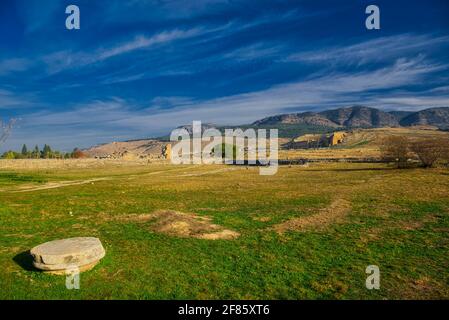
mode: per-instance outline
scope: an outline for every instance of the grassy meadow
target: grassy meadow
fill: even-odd
[[[292,166],[281,167],[275,176],[260,176],[257,167],[217,166],[179,166],[164,164],[113,165],[106,162],[102,166],[30,168],[2,167],[0,173],[0,299],[410,299],[449,298],[449,171],[445,169],[419,169],[397,170],[382,164],[313,164],[308,167]],[[51,240],[77,236],[94,236],[100,238],[106,250],[106,257],[92,270],[81,274],[80,290],[68,290],[65,286],[65,277],[46,274],[33,269],[27,250],[39,244]],[[196,215],[187,218],[197,221],[199,217],[209,217],[210,223],[239,235],[231,239],[204,239],[180,232],[156,227],[158,220],[146,218],[161,209]],[[381,290],[368,290],[365,286],[367,265],[378,265],[381,273]],[[172,221],[168,226],[180,226]]]

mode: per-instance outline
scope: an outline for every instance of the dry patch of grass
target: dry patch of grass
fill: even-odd
[[[86,158],[84,159],[10,159],[0,159],[0,169],[28,171],[41,170],[56,170],[61,169],[65,170],[70,169],[89,169],[108,168],[106,169],[125,167],[136,167],[148,164],[148,161],[144,159],[135,160],[111,159],[100,159]],[[156,163],[164,163],[164,161],[156,161]]]
[[[434,279],[427,276],[423,276],[419,278],[412,281],[408,283],[408,286],[403,293],[401,298],[406,299],[416,299],[420,300],[431,299],[444,299],[447,295],[446,291],[447,289]]]
[[[342,199],[338,199],[333,201],[330,206],[323,209],[319,212],[315,214],[303,217],[295,218],[276,225],[274,226],[274,230],[280,233],[288,231],[303,231],[312,229],[315,230],[323,229],[330,224],[339,223],[343,222],[346,216],[351,208],[350,202],[346,200]]]
[[[229,240],[239,237],[239,233],[222,227],[222,226],[212,223],[211,218],[190,213],[185,213],[177,211],[165,210],[161,210],[150,214],[121,216],[120,220],[136,222],[152,222],[150,229],[156,232],[179,237],[188,237],[200,239],[214,240],[221,239]]]
[[[361,243],[365,244],[378,241],[382,238],[383,229],[378,227],[374,227],[376,228],[371,228],[366,231],[361,235],[360,240]]]
[[[271,217],[254,217],[253,220],[256,221],[263,222],[267,222],[271,221]]]
[[[341,145],[329,148],[285,150],[281,150],[279,154],[281,159],[308,158],[306,159],[327,158],[369,158],[378,159],[381,157],[380,146],[386,137],[397,136],[405,136],[412,139],[431,138],[449,138],[449,133],[436,130],[434,128],[410,127],[408,128],[385,128],[363,129],[355,129],[348,132],[346,137]]]

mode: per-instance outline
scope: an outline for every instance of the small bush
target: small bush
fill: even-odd
[[[429,138],[425,139],[421,139],[416,141],[411,144],[411,149],[418,157],[424,167],[428,168],[434,166],[439,160],[445,161],[449,161],[449,139],[445,138]]]
[[[399,168],[404,168],[408,167],[408,160],[410,156],[410,142],[408,138],[403,136],[391,136],[384,139],[381,146],[381,154],[383,159],[387,161],[395,162],[398,169]]]

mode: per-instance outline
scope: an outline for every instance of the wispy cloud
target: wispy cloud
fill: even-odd
[[[449,107],[449,94],[440,96],[420,95],[413,94],[407,93],[408,94],[398,95],[397,96],[391,95],[391,97],[379,98],[375,100],[377,102],[382,105],[393,106],[400,109],[412,110],[421,109],[425,107]]]
[[[163,11],[167,17],[171,18],[190,17],[208,12],[216,8],[222,8],[227,5],[233,4],[233,0],[198,0],[194,1],[176,0],[164,0],[156,2],[158,6],[159,10]],[[133,2],[136,4],[144,4],[150,2],[147,0],[138,0]],[[155,1],[149,1],[154,4],[155,4]]]
[[[132,51],[151,47],[151,46],[163,43],[171,42],[175,40],[183,39],[198,35],[201,31],[198,27],[193,29],[183,30],[177,30],[165,31],[152,36],[151,37],[141,36],[136,37],[135,39],[129,42],[124,43],[118,46],[98,51],[93,57],[94,62],[99,61],[106,59]]]
[[[340,106],[359,103],[380,107],[396,105],[400,108],[417,108],[422,101],[426,107],[430,101],[424,97],[412,99],[398,96],[397,94],[386,94],[383,99],[373,98],[366,99],[370,92],[384,89],[400,88],[420,81],[436,70],[442,70],[448,66],[427,64],[423,59],[409,60],[399,59],[394,65],[371,72],[362,72],[355,74],[344,73],[324,76],[296,82],[277,85],[265,90],[207,100],[202,100],[186,97],[159,97],[152,100],[146,108],[138,108],[133,104],[119,98],[115,98],[76,106],[69,111],[59,112],[47,111],[29,115],[27,123],[38,126],[65,128],[74,132],[85,132],[79,128],[88,128],[91,132],[95,126],[102,137],[107,133],[116,138],[117,132],[128,132],[128,138],[143,137],[153,134],[165,133],[176,126],[198,120],[223,124],[241,124],[251,122],[262,117],[278,113]],[[447,100],[447,96],[432,97],[434,103],[442,104]],[[81,142],[87,137],[80,137]]]
[[[26,117],[24,117],[24,124],[36,126],[80,126],[87,127],[93,124],[105,124],[116,119],[126,117],[128,113],[132,110],[132,105],[126,104],[124,100],[114,97],[107,100],[95,100],[89,103],[74,106],[68,110],[60,112],[56,112],[49,110],[44,110],[30,114]]]
[[[6,75],[11,73],[24,71],[28,69],[32,64],[32,63],[29,59],[21,58],[10,58],[12,59],[8,59],[1,61],[0,62],[0,76]]]
[[[199,35],[201,32],[201,28],[193,28],[191,29],[183,30],[177,29],[158,33],[151,36],[140,35],[129,41],[121,43],[111,47],[98,49],[93,52],[82,52],[60,51],[44,56],[43,60],[47,65],[50,73],[56,73],[69,68],[85,66],[104,61],[104,60],[138,50],[152,48],[153,46],[165,44],[175,41],[192,37]]]
[[[0,110],[3,109],[13,109],[26,108],[34,105],[35,103],[31,101],[31,100],[28,94],[23,94],[19,95],[16,93],[12,91],[3,89],[0,89]]]
[[[124,56],[128,58],[137,51],[144,50],[160,49],[165,45],[172,45],[177,41],[195,38],[195,40],[183,45],[176,44],[176,49],[171,53],[179,57],[187,52],[193,58],[189,62],[182,60],[186,66],[180,68],[176,65],[172,71],[169,64],[161,72],[152,73],[152,78],[156,75],[166,76],[185,75],[194,73],[188,66],[198,61],[197,71],[205,71],[200,66],[202,60],[210,61],[225,60],[236,62],[243,62],[261,58],[271,58],[277,56],[284,49],[282,45],[278,44],[262,42],[243,46],[239,48],[230,50],[226,53],[222,52],[208,55],[207,57],[195,55],[195,53],[202,52],[199,48],[213,45],[218,46],[220,42],[224,41],[238,34],[249,32],[266,24],[289,21],[305,14],[299,14],[296,9],[282,14],[267,14],[245,21],[233,19],[221,24],[204,24],[182,29],[176,28],[157,32],[151,35],[141,34],[133,35],[131,39],[117,42],[108,46],[97,47],[90,50],[61,50],[35,56],[32,61],[27,58],[18,57],[0,61],[0,75],[17,71],[26,71],[43,63],[47,72],[38,76],[41,80],[49,75],[53,75],[63,71],[91,66],[97,67],[107,60],[115,57]],[[119,83],[138,80],[146,77],[144,72],[138,71],[131,74],[126,72],[110,79],[100,80],[100,83],[105,84]],[[137,64],[145,63],[146,59],[140,59]],[[120,69],[114,69],[114,73],[120,73]],[[160,64],[153,67],[161,68]],[[179,60],[174,64],[181,64]],[[182,5],[178,3],[172,5]]]
[[[449,94],[448,60],[449,38],[446,27],[430,11],[421,24],[410,24],[409,33],[394,35],[396,27],[361,35],[360,30],[349,29],[347,22],[359,13],[363,16],[358,5],[320,7],[312,1],[259,1],[255,7],[253,1],[213,0],[186,1],[178,0],[140,0],[130,1],[110,0],[100,11],[98,5],[86,0],[79,1],[82,13],[82,30],[72,32],[64,29],[64,5],[33,0],[18,0],[18,5],[6,5],[18,18],[15,24],[3,19],[2,46],[0,65],[0,115],[18,114],[22,118],[21,127],[14,131],[9,143],[50,143],[55,146],[87,146],[95,143],[165,134],[175,127],[196,120],[221,124],[241,124],[251,122],[265,116],[281,113],[323,109],[354,104],[363,104],[375,107],[413,110],[425,107],[446,105]],[[334,22],[330,31],[322,28],[323,17]],[[407,8],[397,8],[402,14]]]
[[[393,58],[397,58],[409,53],[422,54],[427,53],[432,48],[436,46],[449,46],[449,36],[416,35],[412,34],[402,34],[388,37],[383,37],[345,46],[339,46],[320,49],[313,51],[295,53],[288,56],[284,61],[294,62],[321,63],[325,62],[330,64],[343,63],[355,65],[370,62],[389,61]]]
[[[243,61],[254,60],[264,58],[271,58],[279,55],[283,48],[281,45],[271,44],[261,42],[250,45],[242,47],[231,51],[227,53],[222,56],[223,59],[232,59],[238,61]]]

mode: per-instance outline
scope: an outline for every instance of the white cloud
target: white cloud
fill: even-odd
[[[445,96],[427,96],[429,95],[419,96],[407,94],[402,96],[394,96],[383,98],[376,99],[380,104],[389,105],[393,105],[400,108],[404,108],[410,110],[420,109],[424,107],[449,107],[449,95]]]
[[[8,59],[1,61],[0,62],[0,76],[9,74],[11,73],[24,71],[28,69],[32,64],[28,59],[18,58],[11,58],[13,59]]]
[[[428,63],[423,55],[412,59],[399,58],[390,66],[370,71],[366,70],[355,73],[333,73],[315,76],[305,80],[276,85],[263,90],[206,100],[184,97],[158,97],[149,102],[148,107],[137,106],[119,98],[113,98],[72,107],[69,111],[56,112],[52,111],[43,111],[23,116],[22,128],[11,138],[10,143],[22,143],[29,140],[62,145],[79,146],[83,147],[102,142],[135,138],[140,138],[167,133],[175,127],[196,120],[212,123],[236,125],[252,122],[263,117],[279,113],[303,111],[313,108],[325,108],[356,104],[363,104],[376,107],[414,110],[426,107],[445,105],[448,100],[446,86],[441,86],[439,91],[431,92],[431,88],[422,94],[406,91],[407,86],[419,84],[428,81],[429,77],[436,72],[447,70],[447,65]],[[8,92],[0,91],[0,100],[10,97]],[[385,90],[381,95],[377,92]]]
[[[23,94],[19,96],[13,92],[8,90],[0,89],[0,110],[3,109],[12,109],[25,108],[30,106],[34,104],[29,96]]]
[[[441,45],[449,45],[449,36],[441,36],[437,37],[430,35],[401,34],[399,35],[378,38],[347,46],[340,46],[321,49],[313,51],[296,53],[289,56],[284,60],[288,62],[296,62],[321,63],[325,62],[333,64],[335,63],[362,64],[369,62],[387,61],[391,61],[391,59],[400,57],[407,53],[413,52],[416,54],[424,54],[428,52],[430,48]]]
[[[150,37],[142,35],[138,36],[131,40],[117,45],[106,48],[100,48],[92,52],[83,52],[59,51],[45,56],[41,59],[47,64],[49,73],[56,73],[69,68],[85,66],[103,61],[110,58],[137,50],[145,49],[149,49],[154,46],[169,43],[178,40],[190,38],[201,34],[202,30],[199,28],[191,28],[193,29],[181,30],[177,29],[169,31],[164,31],[151,36]]]
[[[273,57],[278,55],[283,48],[279,45],[271,45],[264,43],[258,43],[242,47],[234,50],[223,55],[222,58],[227,59],[232,59],[238,61],[242,61],[253,60],[261,58],[266,58]]]
[[[383,100],[374,98],[366,100],[365,96],[370,92],[376,90],[398,88],[418,82],[433,71],[440,70],[446,66],[428,64],[421,60],[408,60],[400,59],[393,66],[370,72],[363,72],[356,74],[337,74],[314,78],[308,80],[278,85],[264,90],[202,101],[186,97],[160,97],[152,100],[148,108],[139,110],[134,106],[121,99],[116,98],[105,101],[97,101],[84,105],[78,106],[69,111],[61,112],[42,112],[29,115],[28,123],[34,126],[47,127],[59,126],[69,128],[75,134],[83,132],[82,128],[91,131],[97,129],[102,136],[108,133],[113,137],[119,132],[128,132],[130,138],[164,133],[180,125],[189,123],[193,120],[223,124],[241,124],[251,122],[265,116],[283,112],[303,110],[313,107],[323,108],[339,106],[345,104],[364,104],[371,105],[376,102],[378,107],[396,105],[400,107],[417,107],[418,100],[398,99],[397,95],[385,93]],[[438,101],[435,96],[434,102],[443,103],[445,98]]]
[[[99,51],[95,56],[95,60],[102,60],[119,55],[132,51],[153,46],[158,44],[170,42],[177,40],[188,38],[195,36],[199,34],[201,30],[197,28],[194,29],[165,31],[152,36],[151,37],[141,36],[136,37],[134,40],[125,43],[118,46]]]

